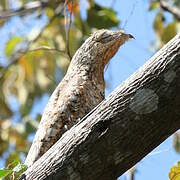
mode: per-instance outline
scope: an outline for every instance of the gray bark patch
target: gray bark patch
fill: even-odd
[[[153,90],[149,89],[141,89],[139,90],[138,90],[132,99],[130,105],[131,110],[137,114],[145,114],[150,113],[154,111],[158,108],[158,105],[159,99],[157,95]]]
[[[171,70],[167,71],[164,75],[164,79],[166,82],[171,83],[174,79],[176,76],[176,72],[172,71],[174,70]]]

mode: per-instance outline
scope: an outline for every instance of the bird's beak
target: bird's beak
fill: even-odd
[[[129,34],[128,33],[129,39],[135,39],[133,35]]]

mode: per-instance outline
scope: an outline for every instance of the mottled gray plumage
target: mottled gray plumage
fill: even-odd
[[[133,36],[122,31],[99,30],[90,36],[84,43],[77,51],[73,57],[67,72],[65,76],[53,93],[44,111],[40,124],[29,152],[25,162],[28,166],[32,165],[35,161],[45,153],[62,135],[69,128],[90,111],[98,104],[104,99],[104,92],[105,88],[104,77],[104,69],[106,65],[109,61],[114,55],[122,44]]]

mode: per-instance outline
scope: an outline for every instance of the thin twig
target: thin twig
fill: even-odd
[[[114,8],[115,4],[116,4],[116,0],[112,0],[110,7],[113,8]]]
[[[65,51],[55,48],[53,48],[46,46],[40,46],[40,47],[32,49],[29,49],[27,52],[39,51],[40,50],[55,51],[58,52],[64,55],[67,55]]]
[[[65,7],[64,9],[65,15],[64,13],[65,19],[65,25],[66,39],[66,50],[70,60],[72,59],[71,53],[70,52],[69,41],[70,31],[72,20],[72,12],[73,4],[73,0],[71,0],[71,8],[70,12],[69,23],[66,22],[68,22],[66,18],[69,16],[66,16],[66,12],[65,9],[66,11]],[[66,7],[67,3],[69,3],[69,0],[66,0],[65,5]],[[68,28],[67,26],[68,23]]]
[[[4,11],[0,12],[0,19],[5,19],[9,18],[13,16],[22,15],[29,13],[33,13],[32,12],[37,10],[41,8],[44,8],[48,6],[48,1],[36,1],[34,2],[30,2],[26,4],[20,8],[16,10],[11,9]]]
[[[42,50],[53,51],[55,51],[62,54],[63,55],[67,56],[67,53],[65,51],[57,49],[58,48],[53,48],[46,46],[42,46],[37,48],[25,50],[19,51],[18,52],[12,59],[16,59],[14,60],[5,67],[3,68],[0,74],[0,79],[3,77],[7,69],[11,66],[17,63],[19,59],[26,55],[26,53],[31,52]]]
[[[15,172],[13,172],[12,175],[12,180],[15,180]]]
[[[137,0],[133,3],[133,5],[129,15],[126,19],[123,26],[122,27],[123,30],[127,24],[129,19],[130,19],[134,12],[135,8],[137,4]]]
[[[7,19],[13,16],[20,16],[25,15],[29,13],[31,13],[37,10],[42,9],[43,9],[49,6],[50,2],[51,1],[44,0],[40,0],[42,1],[38,1],[30,2],[19,8],[15,10],[11,9],[4,11],[0,12],[0,20],[3,19]],[[56,3],[59,4],[64,3],[64,0],[61,0],[60,2],[60,0]]]
[[[180,21],[180,9],[174,6],[170,6],[167,2],[163,0],[159,0],[160,6],[163,10],[167,11],[173,15],[176,19]]]
[[[48,23],[44,26],[40,32],[33,40],[28,43],[28,46],[27,51],[29,47],[41,37],[45,29],[47,29],[49,25],[53,22],[58,15],[55,14],[49,21],[49,23]]]
[[[137,172],[136,167],[137,166],[133,166],[128,172],[129,172],[129,177],[130,175],[129,180],[135,180],[135,173]]]

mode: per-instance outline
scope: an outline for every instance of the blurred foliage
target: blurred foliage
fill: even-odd
[[[72,22],[69,37],[69,47],[72,56],[84,41],[94,30],[102,28],[117,28],[119,25],[119,21],[114,10],[111,8],[104,7],[96,3],[92,0],[82,1],[74,0],[72,4],[71,1],[65,3],[61,0],[54,0],[46,2],[48,3],[45,7],[37,9],[30,13],[16,14],[16,15],[20,24],[26,23],[26,18],[33,23],[41,23],[45,21],[46,23],[42,28],[32,25],[23,34],[23,29],[21,27],[17,27],[18,31],[10,34],[5,44],[0,43],[4,47],[3,58],[0,67],[0,84],[1,88],[0,95],[0,145],[1,143],[0,154],[1,160],[7,168],[0,171],[0,177],[4,176],[8,179],[10,179],[17,167],[21,166],[20,162],[23,162],[31,143],[32,136],[36,130],[42,114],[33,114],[32,111],[37,108],[37,104],[41,103],[41,99],[46,95],[50,96],[54,89],[66,72],[69,63],[69,59],[66,53],[66,33],[67,29],[65,25],[65,17],[67,18],[67,22],[69,22],[68,18],[72,8]],[[6,11],[16,6],[16,10],[21,9],[28,3],[30,8],[32,1],[23,0],[13,1],[2,0],[0,3],[0,12]],[[14,17],[12,17],[0,20],[0,28],[5,29],[11,25]],[[83,3],[87,17],[82,17],[79,3]],[[58,13],[56,12],[60,9],[63,9]],[[17,162],[14,164],[11,162]]]
[[[179,163],[178,161],[177,166],[173,166],[170,171],[169,175],[169,179],[172,180],[180,180],[180,161]]]
[[[149,11],[153,11],[157,13],[156,14],[154,20],[153,26],[156,36],[156,43],[155,41],[156,48],[160,48],[176,35],[180,30],[180,23],[175,17],[172,13],[165,11],[160,5],[159,0],[152,0],[151,2],[150,0]],[[164,0],[170,4],[167,4],[171,7],[173,7],[180,8],[180,0],[172,0],[170,1]]]
[[[177,153],[180,153],[180,133],[178,130],[174,135],[173,140],[173,144],[174,148]]]
[[[11,158],[11,163],[9,163],[7,168],[2,170],[0,170],[0,180],[1,178],[10,179],[18,179],[18,178],[27,168],[27,166],[21,163],[17,160],[13,160],[16,157],[12,156],[14,158],[12,159]]]
[[[118,18],[117,18],[116,14],[112,9],[101,7],[100,5],[93,3],[92,7],[94,7],[89,9],[88,8],[88,13],[87,22],[89,25],[90,26],[98,28],[108,28],[116,26],[118,26],[119,22]],[[96,20],[96,21],[93,20],[97,19]]]

